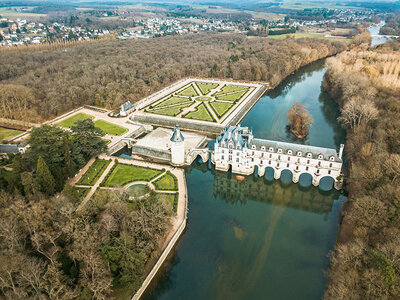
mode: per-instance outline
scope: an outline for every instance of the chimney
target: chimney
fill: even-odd
[[[344,148],[344,144],[340,144],[339,157],[339,159],[342,159],[343,152]]]

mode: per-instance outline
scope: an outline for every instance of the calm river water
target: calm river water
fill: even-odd
[[[298,184],[292,184],[286,180],[270,181],[265,177],[248,176],[245,181],[239,182],[231,174],[214,172],[210,164],[197,164],[187,169],[186,177],[188,186],[189,202],[188,224],[187,229],[169,261],[153,283],[143,299],[321,299],[328,280],[323,272],[329,268],[328,253],[333,250],[339,227],[338,223],[340,208],[346,197],[334,190],[326,191],[310,186],[304,179]],[[321,91],[321,84],[325,70],[323,61],[319,61],[300,70],[283,82],[279,87],[263,96],[242,121],[240,125],[252,127],[255,137],[286,141],[307,143],[312,145],[338,148],[345,139],[344,132],[337,123],[338,107],[328,95]],[[314,122],[307,140],[300,142],[286,132],[287,112],[291,104],[296,101],[302,103],[313,116]]]

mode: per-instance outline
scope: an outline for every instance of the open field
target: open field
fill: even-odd
[[[215,122],[214,118],[212,116],[208,110],[204,103],[202,103],[196,107],[195,110],[188,113],[183,117],[185,118],[204,121]]]
[[[355,6],[350,6],[340,5],[340,3],[325,1],[327,2],[321,1],[306,1],[288,0],[284,0],[282,4],[279,7],[286,9],[300,10],[317,8],[344,9],[355,8]]]
[[[82,185],[93,186],[104,172],[109,164],[110,164],[110,161],[108,160],[97,159],[90,167],[78,182],[78,185]]]
[[[160,170],[138,166],[118,163],[118,164],[114,165],[113,168],[107,176],[103,185],[111,187],[120,187],[125,185],[131,182],[138,181],[149,181],[162,173],[162,171]]]
[[[96,120],[94,123],[95,126],[99,128],[105,133],[109,135],[118,136],[122,135],[123,134],[128,131],[128,129],[114,124],[108,122],[103,120]]]
[[[172,174],[167,172],[167,173],[158,179],[156,181],[152,182],[157,190],[176,190],[178,189],[177,185],[177,181],[176,177]]]
[[[339,40],[347,43],[351,42],[352,39],[348,38],[334,37],[324,36],[327,34],[319,33],[305,33],[299,32],[301,33],[288,34],[292,37],[296,39],[301,38],[315,38],[331,40]],[[277,39],[279,40],[282,39],[286,39],[288,35],[284,34],[282,35],[272,35],[265,38]]]
[[[58,125],[59,125],[65,128],[69,128],[73,126],[76,121],[80,119],[93,119],[94,117],[90,115],[83,113],[78,113],[58,123],[55,124]]]
[[[22,133],[23,131],[11,129],[5,128],[4,127],[0,127],[0,142],[7,140]]]
[[[11,19],[16,18],[36,18],[34,19],[45,17],[47,16],[47,14],[43,14],[33,13],[28,11],[34,7],[0,7],[0,16],[6,17]],[[20,11],[22,10],[21,9],[27,9],[25,10]]]

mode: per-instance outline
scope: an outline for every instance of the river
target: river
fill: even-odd
[[[377,24],[372,24],[369,28],[368,26],[368,30],[372,37],[371,46],[375,46],[386,42],[388,39],[386,36],[382,35],[380,35],[380,28],[384,26],[385,25],[385,21],[381,21],[381,22]]]
[[[302,178],[299,184],[293,184],[285,176],[279,181],[269,180],[268,176],[261,178],[249,176],[242,182],[237,181],[232,174],[215,172],[210,164],[197,163],[186,170],[189,200],[188,227],[169,261],[151,284],[143,299],[321,299],[327,283],[325,272],[329,267],[328,254],[334,247],[339,227],[340,207],[347,198],[337,190],[324,191],[311,185],[307,178]],[[336,103],[320,89],[325,71],[324,61],[319,61],[301,69],[276,88],[263,96],[241,122],[242,126],[251,126],[256,137],[338,148],[345,140],[345,133],[335,120],[339,113]],[[315,120],[306,141],[294,139],[286,130],[287,110],[296,101],[304,105]]]

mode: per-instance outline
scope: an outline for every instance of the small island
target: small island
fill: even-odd
[[[305,107],[301,104],[297,102],[293,104],[292,104],[291,108],[290,108],[287,116],[289,122],[288,127],[291,133],[295,135],[297,137],[301,139],[305,138],[308,134],[309,132],[309,128],[312,124],[312,119],[311,115],[309,115]]]

